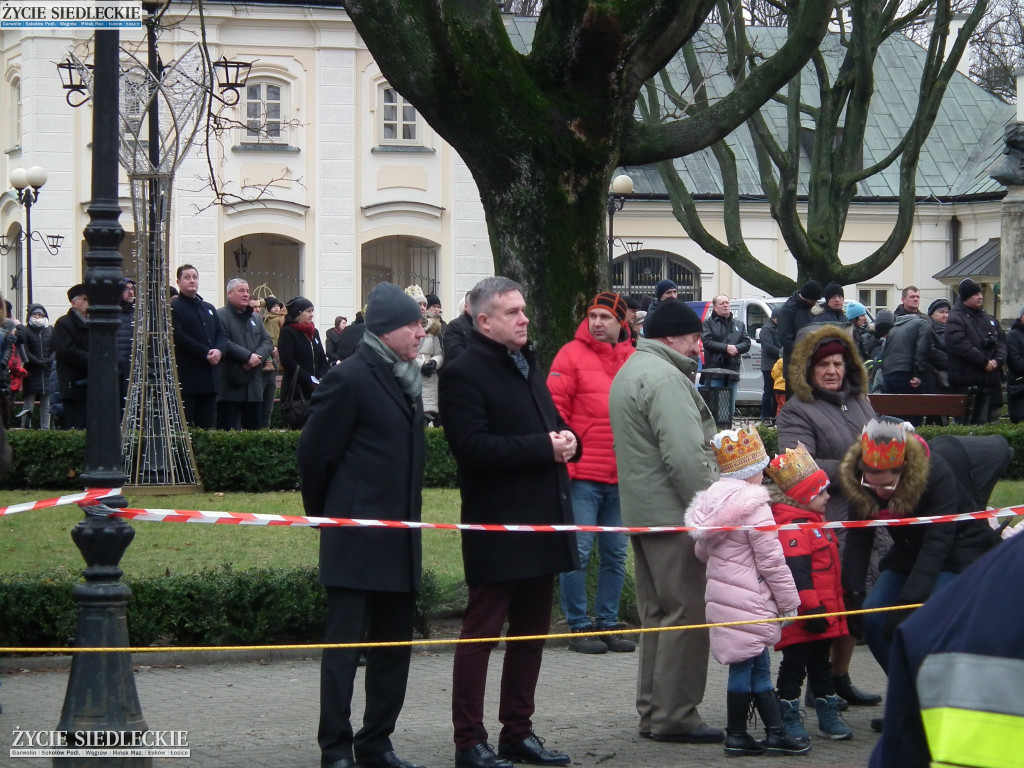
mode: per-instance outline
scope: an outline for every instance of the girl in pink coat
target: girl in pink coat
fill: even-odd
[[[693,530],[697,557],[707,563],[706,616],[710,623],[772,619],[796,614],[800,599],[776,532],[769,530]],[[786,735],[779,702],[771,682],[769,648],[781,638],[781,622],[766,622],[714,628],[710,630],[711,653],[718,662],[729,665],[725,754],[729,756],[772,754],[805,755],[810,745],[792,742]],[[769,460],[757,431],[722,431],[711,438],[722,478],[694,498],[685,514],[686,526],[719,527],[774,525],[767,490],[760,485]],[[753,739],[745,728],[751,705],[757,709],[767,729],[764,743]]]

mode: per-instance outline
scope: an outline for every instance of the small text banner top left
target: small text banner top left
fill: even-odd
[[[32,28],[69,29],[75,28],[86,29],[141,28],[144,15],[141,0],[0,0],[0,29],[28,29]]]

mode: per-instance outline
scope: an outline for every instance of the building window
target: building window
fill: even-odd
[[[246,122],[245,141],[251,143],[283,141],[283,116],[285,112],[286,89],[280,84],[267,81],[249,82],[246,87]]]
[[[380,112],[380,144],[385,145],[419,145],[418,114],[414,107],[409,103],[392,87],[385,85],[380,90],[381,97]]]
[[[890,293],[888,288],[869,287],[858,288],[858,301],[865,306],[871,315],[876,316],[880,310],[889,309],[889,297]]]
[[[10,124],[11,136],[10,148],[20,147],[22,134],[22,113],[21,84],[20,79],[16,79],[11,84],[11,122]]]

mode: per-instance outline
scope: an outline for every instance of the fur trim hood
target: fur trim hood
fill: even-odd
[[[685,526],[733,526],[745,524],[751,513],[760,507],[769,504],[769,492],[764,486],[752,484],[746,481],[723,478],[714,483],[710,488],[697,494],[687,509],[684,516]],[[722,531],[689,531],[690,535],[696,540],[705,540],[711,537],[723,535]]]
[[[896,516],[907,516],[914,512],[926,488],[930,467],[928,453],[924,445],[912,435],[907,436],[904,464],[898,488],[885,507]],[[878,498],[860,483],[861,473],[860,464],[862,446],[859,438],[842,460],[839,471],[839,482],[848,500],[851,519],[876,519],[882,506]]]
[[[426,333],[429,335],[437,336],[441,329],[441,321],[439,316],[429,314],[423,318],[422,323]]]
[[[830,340],[836,340],[845,346],[848,363],[844,378],[844,385],[849,399],[867,395],[868,375],[850,331],[831,324],[823,324],[819,326],[808,326],[809,330],[798,338],[789,363],[787,381],[796,397],[803,402],[811,403],[815,401],[816,394],[811,382],[811,360],[816,349],[824,342]]]

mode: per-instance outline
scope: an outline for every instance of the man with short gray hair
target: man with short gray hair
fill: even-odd
[[[261,370],[264,363],[272,354],[273,344],[263,323],[250,305],[249,285],[244,279],[234,278],[227,283],[227,304],[216,312],[226,338],[222,363],[218,366],[220,370],[220,389],[217,401],[217,429],[228,430],[236,429],[255,430],[260,429],[263,394]]]

